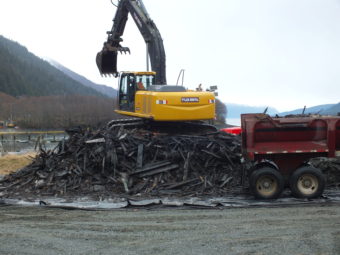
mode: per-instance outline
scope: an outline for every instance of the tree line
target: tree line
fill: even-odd
[[[100,123],[104,123],[110,120],[117,118],[119,115],[114,112],[115,101],[111,99],[93,96],[76,95],[56,96],[26,97],[22,97],[16,98],[0,92],[0,120],[6,120],[13,119],[16,125],[23,128],[67,128],[81,125],[82,126],[96,126]],[[225,123],[225,119],[227,111],[225,105],[217,99],[216,108],[216,118],[219,123]]]
[[[99,125],[97,123],[105,122],[117,117],[114,111],[113,99],[91,96],[78,95],[56,96],[26,97],[14,98],[0,93],[0,120],[6,120],[13,119],[16,125],[23,128],[67,128],[80,125],[91,126]]]

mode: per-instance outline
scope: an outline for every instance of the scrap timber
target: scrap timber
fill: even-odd
[[[340,157],[333,158],[329,158],[321,157],[319,158],[314,158],[310,160],[310,163],[315,167],[321,169],[325,176],[327,181],[326,182],[328,188],[335,189],[340,189]]]
[[[203,135],[169,135],[141,129],[127,128],[123,125],[113,125],[103,127],[97,130],[90,130],[79,128],[68,130],[69,139],[61,141],[54,150],[46,151],[43,148],[31,164],[17,172],[7,176],[0,182],[0,191],[3,197],[22,196],[29,194],[43,196],[83,195],[97,193],[111,195],[119,194],[134,195],[178,195],[185,196],[230,194],[242,190],[245,173],[245,166],[241,161],[241,149],[239,137],[221,132],[215,132]]]
[[[76,128],[67,131],[69,135],[68,140],[62,140],[52,151],[40,147],[40,152],[28,166],[14,173],[4,176],[0,181],[0,198],[16,198],[20,199],[48,197],[58,197],[71,198],[85,196],[127,198],[168,197],[183,198],[231,196],[242,193],[247,193],[247,171],[252,165],[248,162],[244,162],[241,153],[240,137],[222,132],[213,132],[202,135],[196,135],[192,134],[182,135],[163,133],[143,129],[138,123],[115,122],[95,130]],[[340,189],[340,159],[314,158],[310,163],[323,171],[326,176],[328,189]]]

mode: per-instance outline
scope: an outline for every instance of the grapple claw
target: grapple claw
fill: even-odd
[[[118,77],[117,64],[117,58],[118,52],[123,53],[123,51],[126,55],[126,52],[130,53],[130,51],[128,47],[107,47],[107,46],[103,48],[103,50],[98,53],[96,57],[96,61],[99,71],[102,75],[111,74],[115,76],[113,77]]]

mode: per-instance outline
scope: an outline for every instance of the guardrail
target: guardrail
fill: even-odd
[[[0,135],[5,135],[10,134],[8,135],[15,134],[46,134],[44,133],[49,134],[62,134],[66,132],[64,131],[17,131],[15,132],[0,132]]]
[[[17,132],[0,132],[0,139],[3,141],[6,135],[7,136],[12,136],[12,140],[16,140],[17,137],[23,137],[27,136],[28,140],[30,140],[32,136],[39,135],[44,135],[46,136],[52,134],[55,139],[55,137],[56,134],[64,134],[64,138],[66,136],[66,132],[64,131],[21,131]]]
[[[45,148],[50,148],[54,146],[53,144],[62,140],[68,137],[65,131],[14,131],[14,132],[11,131],[7,132],[0,132],[0,153],[13,152],[17,152],[23,150],[34,150],[44,145]]]

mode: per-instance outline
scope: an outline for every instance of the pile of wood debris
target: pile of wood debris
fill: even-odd
[[[45,196],[80,195],[97,193],[111,195],[127,194],[132,195],[172,195],[192,196],[203,195],[220,195],[242,190],[245,173],[244,165],[241,161],[241,149],[239,137],[221,132],[216,132],[204,135],[169,135],[156,133],[141,129],[126,129],[120,125],[112,127],[103,127],[94,131],[79,128],[68,132],[70,136],[68,140],[61,141],[53,151],[46,151],[42,149],[31,164],[17,172],[6,176],[0,183],[0,190],[3,196],[20,196],[26,194]]]

